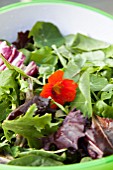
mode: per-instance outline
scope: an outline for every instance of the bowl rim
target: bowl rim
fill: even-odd
[[[58,4],[74,6],[78,7],[95,12],[108,18],[112,20],[113,22],[113,16],[110,14],[97,8],[92,7],[81,3],[75,2],[71,2],[67,0],[37,0],[33,0],[29,2],[18,2],[8,5],[5,6],[0,8],[0,14],[13,10],[17,8],[23,7],[31,5],[41,5]],[[38,167],[41,170],[52,170],[54,167],[54,170],[59,170],[59,168],[62,168],[62,170],[69,170],[70,167],[72,169],[77,168],[82,169],[86,168],[90,168],[94,166],[97,167],[102,165],[111,163],[113,160],[113,155],[109,155],[111,156],[108,156],[98,159],[87,162],[71,164],[67,165],[59,166],[53,166],[39,167],[23,166],[19,166],[9,165],[11,166],[4,164],[0,164],[0,169],[4,168],[9,168],[9,170],[15,170],[13,169],[20,170],[31,170],[32,167],[32,170],[36,170]]]
[[[112,20],[113,20],[113,15],[110,14],[100,9],[90,6],[88,6],[88,5],[76,2],[74,2],[67,0],[30,0],[32,1],[24,2],[19,2],[13,3],[9,5],[4,6],[0,8],[0,14],[3,13],[7,12],[16,8],[18,8],[22,7],[36,4],[40,5],[41,3],[41,5],[44,4],[48,5],[49,4],[59,4],[66,5],[75,6],[85,9],[89,10],[93,12],[95,12],[104,16]]]

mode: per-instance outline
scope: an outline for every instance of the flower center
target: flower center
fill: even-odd
[[[61,81],[59,84],[59,82],[55,84],[52,89],[52,93],[55,94],[60,94],[61,92],[61,87],[62,89]]]

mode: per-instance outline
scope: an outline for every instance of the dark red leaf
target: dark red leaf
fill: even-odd
[[[29,32],[30,31],[25,31],[27,32],[19,32],[18,35],[17,40],[11,44],[16,45],[14,46],[18,49],[25,48],[26,47],[28,43],[33,43],[33,38],[32,37],[28,38]]]
[[[55,111],[49,107],[50,103],[50,100],[48,99],[46,99],[36,95],[37,96],[35,96],[31,99],[26,102],[22,105],[20,106],[9,114],[7,118],[8,120],[12,120],[16,118],[16,117],[26,113],[26,112],[30,106],[31,105],[35,103],[36,104],[38,109],[37,110],[35,114],[39,114],[41,115],[47,112],[50,112],[51,113]]]
[[[94,117],[92,119],[92,125],[90,129],[85,132],[87,133],[85,133],[88,140],[88,149],[89,155],[93,158],[102,158],[100,157],[108,155],[113,154],[113,120],[107,119],[108,118]]]
[[[76,149],[78,149],[78,139],[85,136],[84,129],[85,131],[86,119],[87,118],[84,118],[79,109],[78,111],[76,110],[74,110],[70,112],[66,117],[62,125],[57,132],[54,137],[55,142],[58,148],[67,148],[72,147]]]

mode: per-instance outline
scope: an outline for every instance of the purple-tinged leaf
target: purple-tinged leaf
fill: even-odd
[[[29,43],[33,43],[33,38],[32,37],[28,38],[29,32],[30,31],[25,31],[27,32],[18,32],[18,36],[16,41],[12,43],[17,49],[25,48],[28,44]]]
[[[100,157],[104,156],[108,155],[113,154],[113,131],[112,133],[113,125],[113,119],[112,121],[107,119],[108,118],[94,117],[92,119],[92,124],[91,129],[87,130],[86,133],[85,132],[89,145],[88,144],[88,149],[89,155],[93,158],[102,158]]]
[[[35,76],[37,74],[38,70],[38,68],[35,62],[33,61],[31,61],[25,69],[24,71],[27,75],[31,76],[34,75]]]
[[[86,119],[87,118],[84,118],[79,109],[78,111],[76,110],[74,110],[70,112],[65,119],[62,125],[57,132],[54,137],[55,142],[58,148],[67,148],[72,147],[76,149],[78,149],[78,139],[85,136],[84,129],[85,131]]]
[[[50,112],[50,113],[54,111],[53,109],[50,109],[50,99],[43,98],[39,96],[35,95],[37,96],[35,96],[31,99],[27,101],[22,105],[20,106],[9,114],[7,118],[7,120],[12,120],[16,118],[16,117],[26,113],[26,112],[31,105],[35,103],[38,109],[37,110],[35,114],[39,114],[42,115],[48,112]]]

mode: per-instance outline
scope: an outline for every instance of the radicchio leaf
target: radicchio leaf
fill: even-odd
[[[19,67],[20,68],[24,71],[30,76],[33,76],[37,74],[38,72],[38,68],[35,62],[33,61],[32,61],[27,65],[29,66],[25,66],[24,63],[25,58],[26,58],[24,54],[23,56],[22,52],[19,52],[13,45],[9,46],[7,45],[6,41],[2,41],[4,42],[0,42],[0,52],[8,62],[15,66]],[[0,71],[5,70],[6,68],[6,66],[1,58],[0,59]]]

